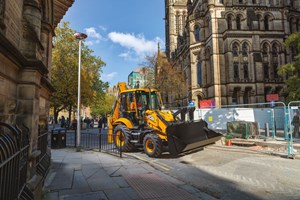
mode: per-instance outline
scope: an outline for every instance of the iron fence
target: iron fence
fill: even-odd
[[[0,122],[0,178],[0,199],[12,200],[15,199],[34,199],[33,194],[28,188],[26,184],[27,173],[28,159],[29,143],[28,136],[28,132],[21,130],[28,130],[27,128],[21,129],[16,126],[13,126]]]
[[[38,174],[43,177],[43,180],[46,176],[50,168],[51,160],[51,153],[48,147],[48,132],[46,128],[44,129],[39,128],[38,143],[38,149],[40,150],[40,154],[37,159],[36,169]]]
[[[122,152],[121,148],[123,148],[119,145],[116,145],[116,140],[118,141],[122,140],[121,136],[113,134],[108,134],[109,130],[107,129],[103,129],[101,134],[98,133],[98,129],[91,129],[89,130],[82,130],[80,137],[80,148],[87,150],[94,150],[108,153],[122,157]],[[73,148],[77,147],[76,140],[77,142],[77,134],[76,130],[61,130],[57,133],[60,134],[65,134],[65,144],[59,145],[59,146],[51,144],[55,141],[52,138],[50,144],[52,148],[60,148],[69,147]],[[54,134],[53,130],[50,135]]]

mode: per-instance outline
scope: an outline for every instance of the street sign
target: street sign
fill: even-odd
[[[214,108],[215,106],[215,100],[214,99],[210,99],[208,100],[200,100],[200,108]]]
[[[267,94],[266,96],[266,100],[269,102],[274,101],[278,101],[279,99],[279,98],[278,94]]]

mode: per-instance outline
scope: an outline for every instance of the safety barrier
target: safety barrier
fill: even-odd
[[[287,105],[283,102],[270,102],[264,103],[244,104],[228,105],[224,105],[220,108],[212,108],[196,109],[194,112],[194,120],[204,119],[208,123],[208,127],[223,133],[227,133],[227,123],[234,122],[255,122],[258,124],[258,128],[259,134],[255,134],[255,137],[266,138],[281,138],[287,140],[289,139],[289,135],[293,129],[291,125],[291,120],[294,112],[300,112],[300,101],[292,101]],[[178,108],[172,108],[173,112],[178,111]],[[298,138],[293,138],[294,142],[300,139]]]
[[[12,200],[15,199],[34,199],[32,192],[28,188],[26,184],[27,174],[28,159],[29,143],[28,136],[28,132],[21,130],[28,130],[27,128],[21,129],[16,126],[13,126],[0,122],[0,178],[0,199]]]

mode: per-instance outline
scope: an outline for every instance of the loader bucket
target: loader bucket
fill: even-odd
[[[201,120],[200,121],[194,122],[185,122],[178,124],[173,124],[167,127],[167,132],[169,152],[173,155],[177,155],[181,153],[211,144],[219,140],[222,136],[223,135],[207,128],[207,124],[205,121]]]

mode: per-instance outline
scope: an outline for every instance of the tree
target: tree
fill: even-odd
[[[293,59],[294,61],[281,66],[279,69],[278,73],[282,76],[286,76],[288,77],[285,82],[287,87],[286,88],[287,95],[286,100],[287,101],[299,100],[300,98],[300,53],[299,55],[300,49],[300,32],[298,32],[290,35],[284,43],[286,47],[286,48],[290,48],[293,56],[294,52],[296,55],[295,55]]]
[[[113,112],[112,111],[112,106],[113,106],[116,99],[116,97],[115,96],[111,96],[106,94],[107,95],[104,95],[102,99],[99,99],[95,101],[91,104],[91,115],[96,117],[100,115],[100,114],[104,116],[105,114]]]
[[[159,51],[151,56],[147,56],[145,60],[144,66],[146,66],[150,69],[149,72],[147,83],[148,86],[153,87],[159,90],[164,98],[163,99],[165,104],[175,104],[174,100],[183,99],[186,95],[186,85],[183,73],[178,66],[171,64],[164,53]]]
[[[72,108],[77,107],[78,77],[78,52],[79,48],[78,41],[74,38],[75,31],[71,29],[68,22],[62,22],[55,30],[56,34],[52,56],[51,82],[56,91],[52,96],[50,103],[54,110],[54,117],[57,123],[57,117],[59,112],[64,109],[68,109],[70,118]],[[92,55],[93,51],[87,47],[84,43],[82,43],[81,58],[81,104],[88,106],[95,100],[104,95],[104,91],[108,84],[101,81],[100,78],[100,72],[102,72],[102,68],[106,64],[98,57]]]

